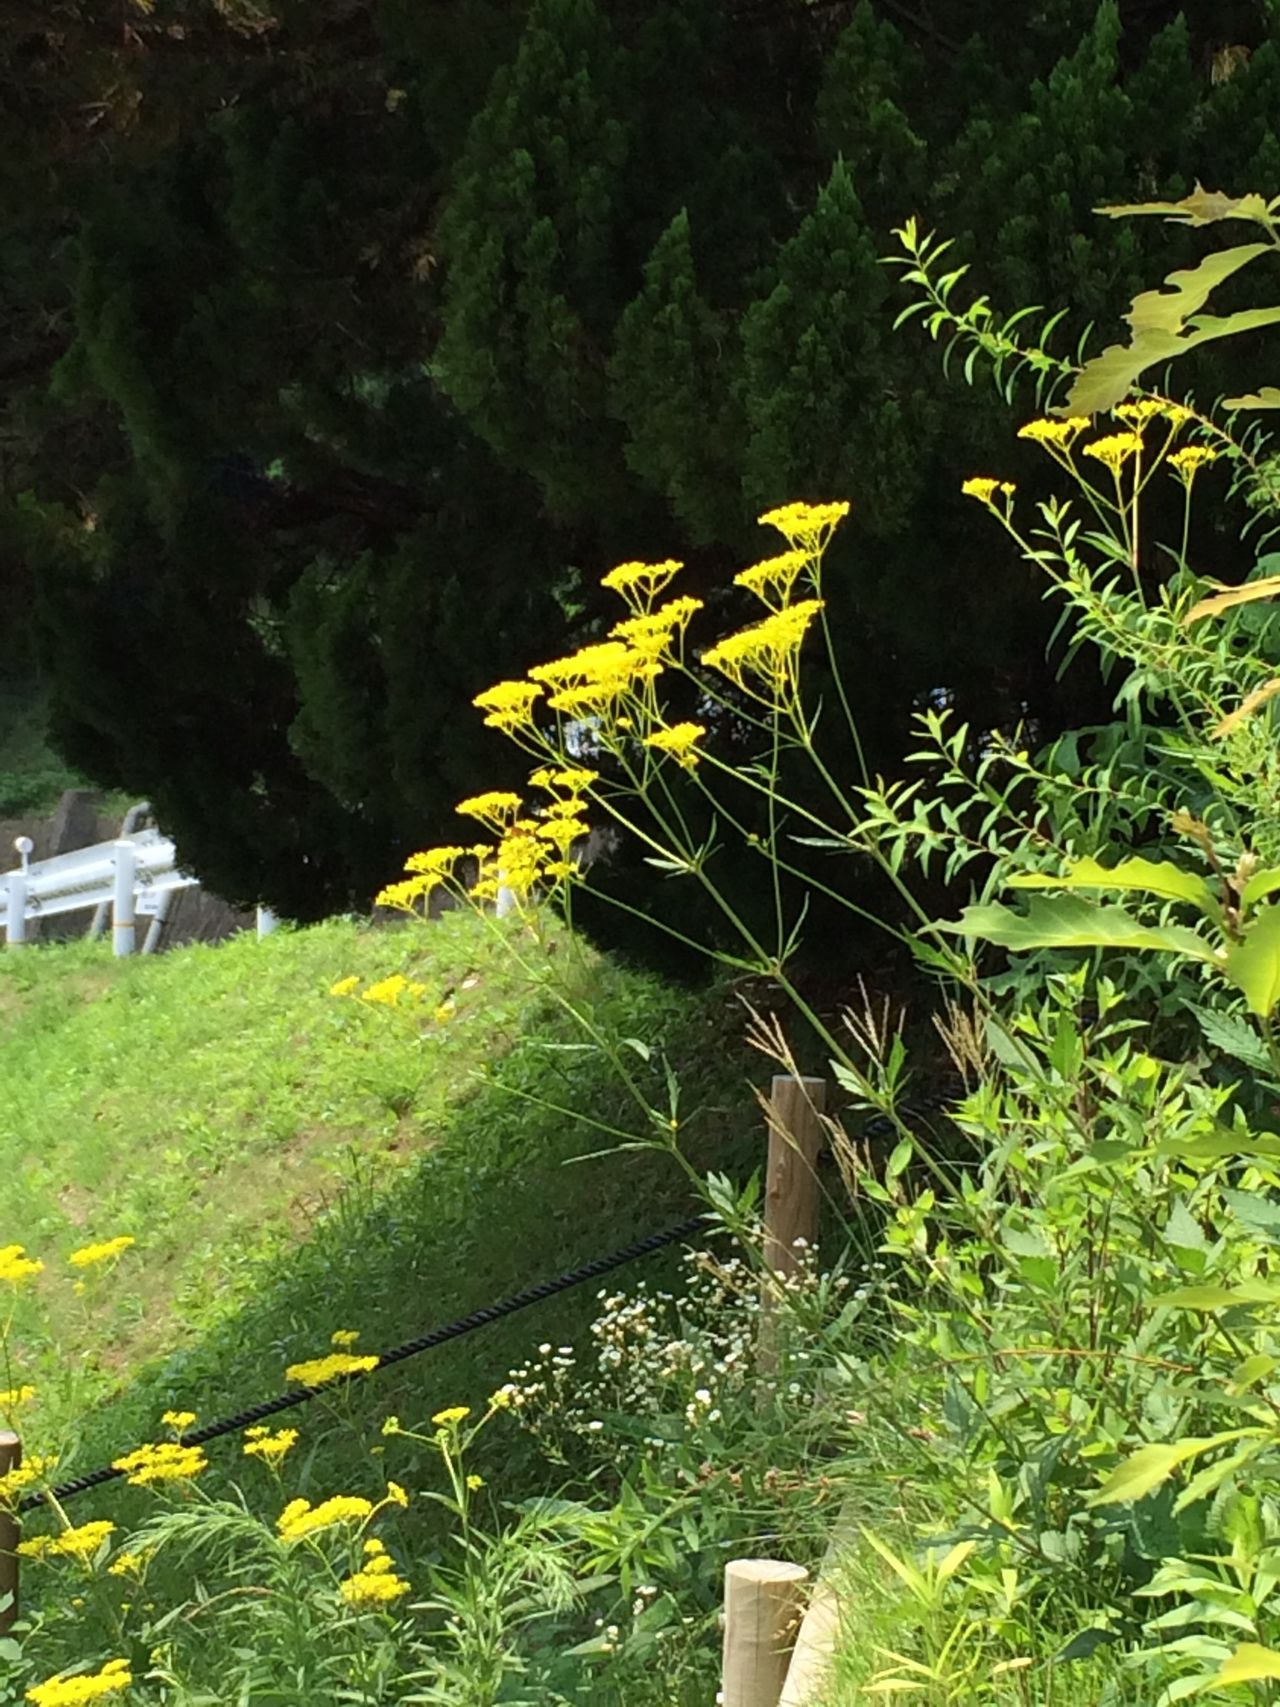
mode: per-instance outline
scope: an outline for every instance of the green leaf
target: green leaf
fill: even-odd
[[[1280,868],[1265,868],[1254,872],[1248,879],[1241,890],[1241,901],[1245,906],[1249,906],[1280,889]]]
[[[1211,1680],[1213,1685],[1222,1686],[1271,1679],[1280,1679],[1280,1653],[1255,1643],[1241,1643],[1224,1663],[1216,1678]]]
[[[1260,912],[1250,926],[1244,942],[1230,947],[1221,968],[1227,978],[1243,992],[1251,1012],[1264,1019],[1270,1016],[1280,998],[1280,905],[1272,904]]]
[[[1237,1015],[1217,1013],[1212,1010],[1189,1004],[1208,1046],[1258,1071],[1265,1072],[1271,1068],[1270,1058],[1265,1045],[1253,1026]]]
[[[1019,888],[1106,889],[1144,893],[1167,899],[1188,901],[1212,919],[1220,917],[1221,907],[1205,879],[1170,862],[1154,862],[1141,858],[1126,859],[1113,867],[1106,867],[1093,858],[1085,858],[1073,865],[1069,872],[1057,877],[1040,874],[1019,874],[1009,879],[1009,887]]]
[[[1120,1640],[1118,1633],[1099,1627],[1088,1627],[1076,1633],[1065,1646],[1053,1656],[1054,1661],[1062,1663],[1090,1658],[1100,1647]]]
[[[1141,1448],[1113,1470],[1105,1483],[1087,1499],[1089,1505],[1134,1503],[1159,1486],[1180,1466],[1219,1446],[1247,1437],[1257,1431],[1239,1428],[1208,1437],[1189,1437],[1170,1443],[1154,1443]]]
[[[1257,392],[1223,399],[1224,407],[1231,408],[1266,409],[1280,408],[1280,388],[1272,386],[1264,386]]]
[[[1205,342],[1280,321],[1280,308],[1248,310],[1221,318],[1196,315],[1216,287],[1258,257],[1273,252],[1270,243],[1252,243],[1213,252],[1190,269],[1178,269],[1168,275],[1160,288],[1137,295],[1126,317],[1134,333],[1128,345],[1110,345],[1082,367],[1066,401],[1057,412],[1066,415],[1090,415],[1108,411],[1126,397],[1141,374],[1154,365],[1165,363]]]
[[[1103,1485],[1086,1499],[1088,1505],[1134,1503],[1158,1487],[1172,1475],[1177,1468],[1210,1448],[1215,1442],[1210,1438],[1193,1437],[1174,1443],[1154,1443],[1141,1448],[1113,1470]]]
[[[1187,926],[1146,926],[1120,906],[1100,906],[1070,894],[1047,899],[1035,897],[1024,915],[998,904],[967,906],[958,922],[938,924],[937,929],[960,935],[971,935],[1018,952],[1047,948],[1105,948],[1160,951],[1188,956],[1216,965],[1218,959],[1210,945]]]
[[[1175,1309],[1210,1311],[1239,1306],[1274,1305],[1280,1298],[1280,1284],[1257,1280],[1243,1282],[1231,1287],[1210,1284],[1177,1289],[1167,1294],[1157,1296],[1153,1301],[1157,1306]]]
[[[1211,583],[1219,587],[1219,591],[1199,601],[1186,615],[1183,620],[1186,625],[1207,615],[1216,615],[1228,609],[1274,597],[1280,590],[1280,576],[1268,576],[1231,587],[1218,583]]]
[[[1272,205],[1255,192],[1236,199],[1222,192],[1207,191],[1197,182],[1194,192],[1176,202],[1155,202],[1099,206],[1092,211],[1114,218],[1156,215],[1191,226],[1198,226],[1229,219],[1241,219],[1262,225],[1269,230],[1273,228]]]

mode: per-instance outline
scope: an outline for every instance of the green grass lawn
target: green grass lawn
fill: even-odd
[[[195,1409],[205,1420],[281,1389],[286,1363],[326,1351],[334,1329],[359,1329],[361,1350],[384,1347],[663,1224],[689,1209],[688,1189],[671,1158],[643,1150],[579,1159],[607,1146],[591,1121],[634,1129],[638,1120],[612,1073],[488,924],[457,913],[428,928],[372,931],[348,922],[114,963],[102,945],[44,946],[0,956],[0,1244],[19,1241],[48,1266],[19,1302],[11,1382],[31,1380],[40,1390],[23,1427],[34,1448],[57,1446],[68,1469],[83,1469],[154,1433],[163,1408]],[[695,1103],[689,1138],[700,1161],[751,1167],[760,1145],[744,1059],[727,1046],[725,1008],[563,948],[557,969],[615,1032],[644,1039],[658,1053],[638,1066],[659,1096],[666,1055],[680,1070]],[[596,1302],[590,1286],[359,1384],[339,1402],[308,1407],[300,1486],[328,1486],[364,1454],[381,1455],[377,1425],[389,1410],[416,1419],[447,1402],[482,1402],[533,1343],[581,1334]],[[399,971],[426,983],[429,999],[410,1012],[330,997],[336,978]],[[112,1273],[91,1273],[81,1295],[65,1259],[77,1245],[128,1232],[138,1241]],[[116,1486],[82,1500],[76,1514],[124,1516],[135,1495]],[[234,1440],[223,1449],[228,1471],[245,1469]]]

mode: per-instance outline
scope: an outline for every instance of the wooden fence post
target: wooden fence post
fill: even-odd
[[[787,1562],[765,1559],[743,1559],[729,1562],[725,1569],[724,1634],[721,1707],[778,1707],[801,1614],[801,1590],[809,1575],[803,1567]]]
[[[818,1077],[774,1076],[768,1108],[768,1151],[764,1211],[764,1268],[757,1364],[760,1375],[767,1378],[775,1372],[777,1359],[776,1313],[778,1302],[777,1282],[797,1272],[797,1240],[812,1248],[818,1233],[819,1187],[817,1164],[824,1134],[820,1117],[825,1109],[826,1081]]]
[[[20,1528],[16,1513],[0,1504],[0,1635],[4,1635],[11,1627],[17,1616],[18,1606],[18,1576],[19,1560],[17,1552]],[[22,1449],[19,1437],[10,1431],[0,1431],[0,1478],[21,1465]]]

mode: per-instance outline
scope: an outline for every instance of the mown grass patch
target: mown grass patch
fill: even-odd
[[[0,994],[11,1002],[1,1052],[0,1241],[21,1240],[49,1266],[20,1308],[18,1378],[42,1389],[28,1424],[33,1446],[58,1445],[67,1468],[81,1469],[156,1433],[164,1408],[196,1409],[205,1420],[282,1389],[287,1363],[325,1352],[335,1329],[358,1329],[361,1349],[377,1350],[637,1236],[688,1210],[687,1186],[670,1158],[646,1149],[579,1159],[609,1146],[591,1122],[633,1129],[638,1121],[611,1069],[485,923],[457,914],[424,931],[371,931],[347,922],[114,965],[85,944],[0,957]],[[365,1468],[396,1470],[377,1430],[388,1411],[419,1419],[444,1403],[481,1403],[534,1344],[581,1334],[597,1303],[592,1285],[307,1407],[299,1416],[307,1447],[291,1483],[325,1489]],[[681,1069],[691,1107],[690,1140],[701,1161],[753,1160],[758,1139],[743,1057],[725,1048],[727,1010],[588,956],[572,974],[612,1032],[644,1038],[657,1051],[644,1070],[657,1097],[667,1057]],[[397,970],[428,984],[429,1000],[410,1013],[329,996],[335,979]],[[139,1241],[113,1272],[90,1272],[80,1297],[64,1259],[75,1246],[122,1232]],[[125,1514],[139,1498],[117,1486],[81,1500],[77,1515]],[[216,1473],[257,1479],[234,1440],[212,1450]]]

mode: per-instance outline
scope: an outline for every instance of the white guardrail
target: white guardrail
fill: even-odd
[[[123,957],[135,951],[137,917],[150,919],[141,952],[152,953],[158,945],[174,896],[183,889],[200,887],[197,878],[177,868],[174,843],[153,827],[123,834],[118,839],[31,863],[32,844],[27,837],[18,837],[14,845],[20,860],[19,868],[0,876],[0,922],[7,947],[26,945],[28,922],[95,908],[89,935],[100,936],[110,915],[114,955]],[[277,922],[267,908],[258,908],[257,935],[267,935]]]

